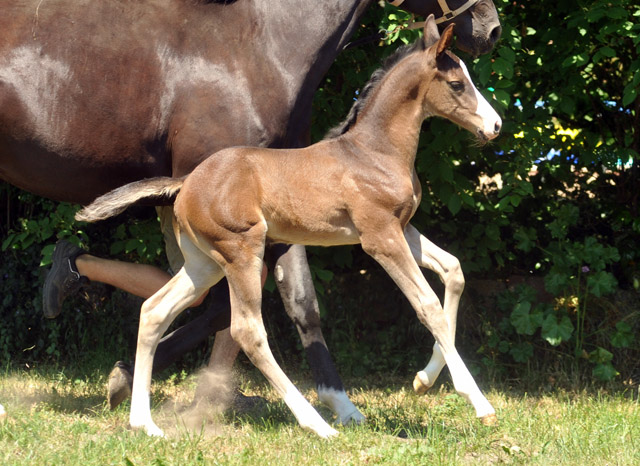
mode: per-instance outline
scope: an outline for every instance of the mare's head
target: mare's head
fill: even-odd
[[[449,50],[452,40],[453,26],[447,27],[441,36],[434,21],[433,16],[429,16],[425,25],[423,38],[425,49],[423,59],[424,79],[427,81],[423,101],[423,108],[426,115],[441,116],[452,121],[476,135],[483,141],[493,139],[498,135],[501,128],[501,120],[499,116],[473,84],[466,66],[460,59]]]
[[[496,8],[492,0],[396,0],[393,4],[413,13],[423,16],[434,15],[441,28],[453,24],[457,40],[456,44],[459,49],[476,56],[489,52],[501,35],[501,28]]]

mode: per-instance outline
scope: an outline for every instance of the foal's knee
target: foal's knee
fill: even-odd
[[[463,272],[461,266],[460,261],[456,258],[452,256],[451,262],[447,265],[447,269],[445,277],[445,286],[449,287],[451,291],[457,294],[462,294],[465,286],[465,280]]]
[[[263,345],[267,343],[267,336],[265,330],[247,322],[241,323],[236,322],[232,319],[230,330],[231,336],[234,341],[238,343],[249,358],[252,359],[252,355],[258,350],[260,350]]]

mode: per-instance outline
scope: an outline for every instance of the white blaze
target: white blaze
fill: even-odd
[[[477,107],[475,113],[477,115],[483,120],[483,127],[482,131],[487,138],[491,139],[495,138],[498,134],[502,124],[500,116],[496,112],[474,85],[467,68],[465,64],[461,60],[460,64],[463,70],[463,71],[469,82],[473,87],[477,103]]]

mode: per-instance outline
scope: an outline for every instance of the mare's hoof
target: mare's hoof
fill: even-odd
[[[109,375],[108,384],[108,392],[107,397],[110,409],[113,410],[131,395],[133,379],[131,368],[129,365],[121,361],[117,361]]]
[[[362,425],[366,423],[366,418],[360,411],[356,409],[356,410],[344,417],[339,419],[339,423],[344,426],[357,425]]]
[[[413,381],[413,388],[416,393],[420,395],[426,393],[430,389],[432,385],[428,385],[428,380],[424,380],[427,378],[425,373],[421,371],[416,374],[416,375]]]
[[[7,414],[3,406],[1,404],[0,407],[0,421],[2,421],[7,418]]]
[[[492,413],[481,417],[481,421],[483,425],[487,426],[491,426],[495,425],[499,422],[495,413]]]

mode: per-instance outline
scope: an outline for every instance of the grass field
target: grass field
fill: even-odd
[[[507,464],[596,465],[640,464],[640,408],[636,392],[629,389],[608,393],[601,390],[563,391],[534,395],[496,388],[487,391],[488,398],[495,406],[500,420],[498,426],[484,427],[475,419],[472,409],[445,384],[425,396],[417,396],[410,389],[411,376],[381,380],[373,377],[348,381],[352,398],[368,418],[366,426],[339,427],[340,435],[330,440],[322,440],[300,429],[284,404],[277,400],[258,374],[246,373],[235,378],[246,393],[266,397],[271,403],[244,414],[217,414],[215,409],[201,409],[199,417],[184,414],[195,389],[196,377],[172,377],[153,384],[155,421],[169,434],[166,439],[151,438],[128,429],[128,402],[113,412],[109,411],[104,400],[106,374],[96,370],[88,376],[45,368],[28,372],[6,371],[0,377],[0,400],[10,414],[0,424],[0,464],[33,464],[131,465],[244,464],[250,465],[355,464]],[[317,399],[306,378],[293,379],[316,406]],[[320,407],[321,414],[329,419],[330,413]]]

